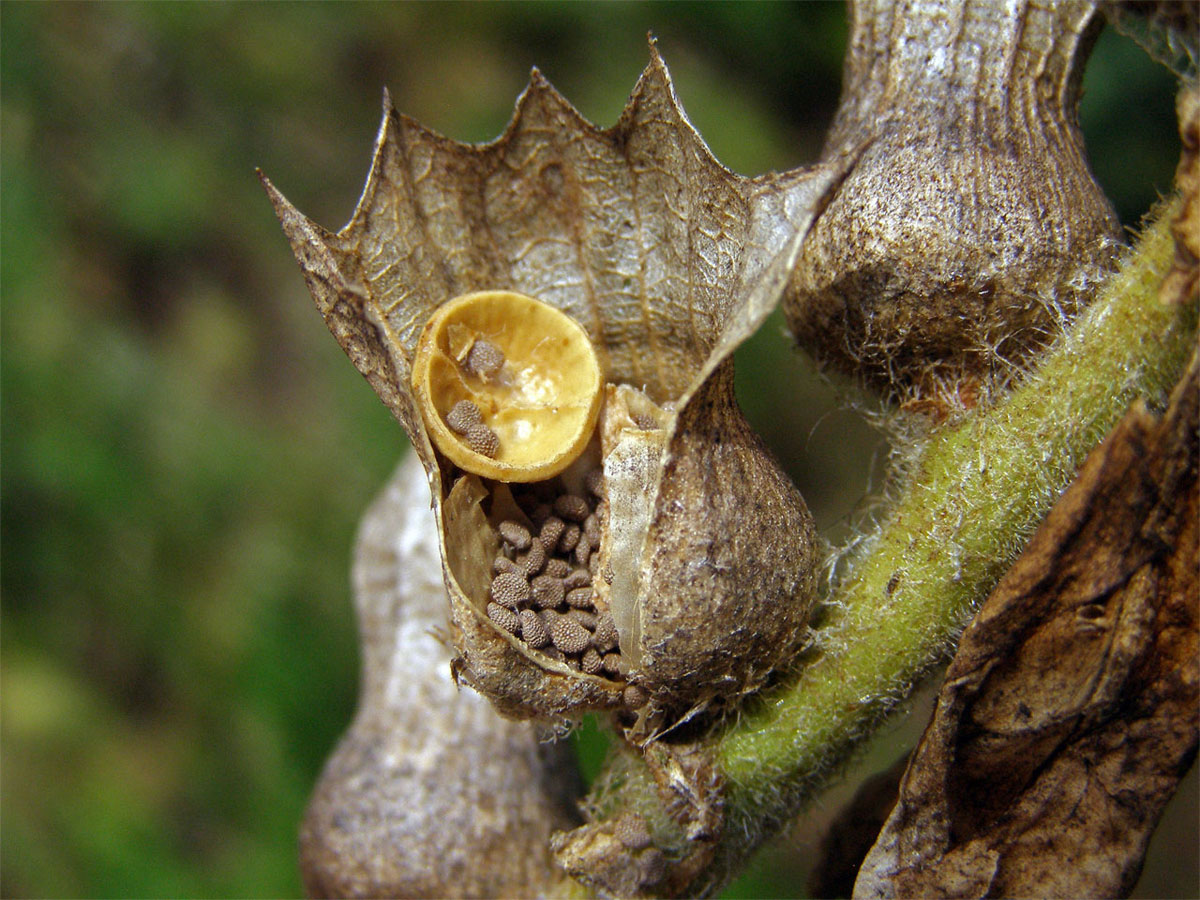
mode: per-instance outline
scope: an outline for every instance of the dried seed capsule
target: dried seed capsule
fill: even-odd
[[[549,515],[541,525],[539,538],[547,552],[553,552],[556,548],[565,528],[565,522],[556,516]]]
[[[494,560],[492,566],[492,571],[494,575],[504,574],[506,573],[523,575],[523,570],[517,566],[515,562],[500,553]]]
[[[531,542],[528,552],[518,555],[517,560],[518,565],[522,567],[526,577],[532,577],[541,571],[547,559],[546,552],[539,541]]]
[[[1060,332],[1063,324],[1092,299],[1094,288],[1112,269],[1122,230],[1112,207],[1088,167],[1078,114],[1079,87],[1102,7],[1118,6],[1086,2],[1012,6],[1004,16],[972,13],[983,8],[960,4],[955,27],[947,27],[947,5],[913,4],[898,15],[886,4],[856,4],[845,62],[841,103],[823,147],[827,162],[855,147],[866,148],[808,235],[782,308],[794,335],[823,364],[874,384],[900,400],[921,400],[931,412],[973,403],[980,385],[997,376],[1004,382]],[[1012,67],[1016,58],[1041,61],[1027,70]],[[961,73],[968,71],[971,88],[964,91]]]
[[[639,813],[629,812],[619,817],[614,825],[614,833],[618,840],[627,848],[631,850],[641,850],[651,846],[653,842],[645,819]]]
[[[551,609],[557,607],[564,601],[565,593],[562,580],[551,575],[540,575],[531,580],[531,591],[534,605],[541,609]]]
[[[550,635],[541,617],[534,610],[526,609],[521,611],[519,621],[523,638],[530,647],[537,649],[544,647],[551,642]]]
[[[515,550],[522,551],[529,549],[531,539],[531,535],[525,527],[512,520],[507,520],[500,523],[498,530],[501,538],[512,546]]]
[[[580,665],[583,672],[593,675],[599,675],[602,670],[602,659],[595,649],[590,647],[585,650],[580,659]]]
[[[494,459],[498,454],[500,445],[498,435],[487,426],[482,424],[470,425],[464,436],[464,441],[471,450],[483,456]]]
[[[572,570],[564,579],[564,586],[567,591],[591,585],[592,579],[591,574],[585,569],[580,568]]]
[[[608,612],[598,615],[593,638],[593,645],[602,652],[606,652],[616,650],[618,646],[618,633],[612,616]]]
[[[522,575],[511,573],[503,573],[496,576],[492,581],[490,589],[491,598],[494,602],[511,610],[515,610],[520,604],[528,602],[531,595],[530,585]]]
[[[465,472],[509,483],[541,482],[556,476],[579,457],[592,438],[604,392],[603,376],[591,337],[574,319],[551,305],[512,291],[480,291],[455,298],[436,307],[409,352],[413,352],[410,384],[417,409],[436,448]],[[445,421],[445,414],[464,398],[479,406],[482,422],[458,436]]]
[[[492,266],[462,268],[459,248],[375,241],[379,221],[419,236],[422,210],[389,176],[390,163],[413,152],[419,129],[397,129],[389,111],[368,189],[354,221],[354,246],[312,228],[275,193],[271,194],[329,324],[421,449],[433,444],[438,453],[423,453],[437,514],[460,676],[510,714],[554,718],[615,705],[622,687],[540,666],[546,659],[500,634],[486,616],[488,557],[474,558],[495,540],[490,494],[505,499],[499,483],[560,483],[533,461],[505,472],[514,453],[539,458],[571,443],[574,467],[564,478],[575,494],[589,494],[581,480],[594,465],[593,441],[605,452],[605,489],[611,505],[603,555],[618,575],[607,594],[621,633],[626,670],[650,690],[663,721],[640,720],[654,731],[699,702],[730,707],[792,658],[806,631],[805,614],[812,598],[813,529],[797,493],[749,430],[735,403],[730,353],[761,321],[810,224],[844,176],[850,162],[804,174],[801,193],[788,192],[789,251],[777,246],[775,215],[728,216],[716,250],[740,265],[715,267],[693,305],[670,293],[711,248],[686,239],[664,249],[665,275],[638,285],[635,297],[603,291],[588,306],[588,332],[578,331],[605,361],[596,395],[612,413],[600,435],[592,418],[579,443],[559,425],[573,414],[561,404],[581,372],[559,341],[567,338],[533,318],[521,298],[500,290],[445,301],[434,291],[396,289],[401,283],[417,284],[428,263],[451,272],[456,282],[478,289],[488,270],[524,279],[525,262],[500,252]],[[668,157],[698,160],[697,197],[730,197],[716,212],[757,208],[762,186],[737,178],[712,161],[689,127],[653,128],[655,138],[646,142],[646,119],[632,111],[614,130],[586,132],[587,152],[560,160],[569,181],[630,165],[629,141],[658,145]],[[455,167],[457,160],[496,163],[497,189],[520,192],[529,172],[502,165],[512,141],[474,149],[444,141],[453,174],[426,198],[471,229],[478,166]],[[498,459],[477,458],[443,421],[447,410],[464,397],[472,399],[500,441]],[[516,216],[492,223],[504,248],[525,248],[561,238],[551,217]],[[496,344],[507,358],[503,378],[487,383],[463,373],[459,364],[480,337]],[[539,81],[514,123],[514,140],[537,142],[547,99],[559,102]],[[607,246],[563,260],[563,277],[578,284],[621,263]],[[658,59],[646,82],[650,104],[677,122],[668,83]],[[508,382],[527,370],[535,376],[519,387],[546,422],[525,415]],[[661,427],[649,432],[629,426],[648,409]],[[640,202],[620,188],[614,202],[637,211]],[[575,301],[557,289],[551,300],[573,310]],[[380,251],[372,261],[361,255],[369,246]],[[403,377],[411,359],[411,386]]]
[[[581,522],[590,514],[591,510],[585,499],[577,495],[565,494],[558,497],[554,503],[554,510],[563,519],[574,522]]]
[[[562,579],[567,577],[571,571],[569,563],[565,560],[557,557],[550,557],[547,560],[543,570],[546,574]]]
[[[483,424],[482,415],[477,405],[469,400],[464,399],[457,402],[446,415],[445,420],[450,429],[461,435],[465,435],[471,426]]]
[[[565,600],[569,606],[579,609],[586,609],[593,606],[593,589],[589,586],[571,590],[565,594]]]
[[[545,617],[546,623],[550,633],[551,639],[556,648],[567,654],[577,654],[589,647],[591,642],[591,635],[579,624],[564,616],[553,612],[546,612]]]
[[[563,553],[570,553],[577,545],[582,534],[581,527],[577,524],[572,522],[565,527],[558,543],[558,550]]]
[[[610,652],[603,655],[602,660],[603,671],[613,675],[619,675],[621,671],[621,655],[616,652]]]
[[[474,341],[463,363],[463,368],[469,373],[485,380],[491,380],[500,370],[504,366],[505,356],[498,346],[486,340],[481,338]]]
[[[588,491],[595,497],[602,499],[606,496],[605,490],[603,469],[597,467],[586,474],[585,479],[585,485]]]
[[[487,614],[494,623],[504,630],[512,634],[518,634],[521,627],[521,621],[513,611],[492,601],[487,606]]]
[[[563,613],[589,631],[594,631],[597,626],[597,618],[595,614],[586,610],[580,609],[572,608]]]

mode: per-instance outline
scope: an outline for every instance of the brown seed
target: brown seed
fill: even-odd
[[[592,554],[592,549],[585,537],[579,541],[574,550],[574,559],[580,566],[588,566],[589,559]]]
[[[580,526],[573,522],[566,526],[558,542],[558,550],[563,553],[569,553],[574,550],[582,534]]]
[[[603,499],[606,495],[603,470],[600,468],[596,468],[587,473],[585,477],[585,485],[588,491],[594,496]]]
[[[571,590],[565,594],[565,600],[569,606],[579,609],[587,609],[593,605],[593,589],[589,586]]]
[[[553,510],[549,503],[539,502],[528,513],[533,523],[540,529],[544,524],[553,514]]]
[[[466,444],[473,451],[489,458],[494,458],[499,451],[499,440],[494,431],[482,424],[470,425],[465,433],[464,438]]]
[[[565,528],[565,522],[556,516],[551,515],[546,518],[541,527],[539,538],[547,552],[551,552],[555,550],[562,535]]]
[[[541,609],[551,609],[558,606],[564,601],[565,593],[562,580],[551,575],[539,575],[531,581],[531,591],[534,605]]]
[[[620,664],[621,662],[621,655],[616,652],[611,652],[603,655],[602,662],[604,671],[614,675],[620,674],[621,670]]]
[[[521,551],[527,550],[530,546],[531,538],[529,531],[517,522],[511,520],[507,520],[500,523],[498,529],[500,536],[516,550]]]
[[[637,685],[631,684],[624,689],[622,698],[626,707],[633,709],[637,709],[643,706],[649,699],[648,693],[641,687]]]
[[[505,361],[505,357],[502,351],[495,344],[483,339],[476,339],[473,343],[462,366],[468,373],[487,380],[493,377],[502,367]]]
[[[497,575],[507,573],[523,574],[523,570],[519,567],[512,560],[501,554],[494,559],[492,566],[493,575]]]
[[[482,425],[482,415],[478,407],[472,401],[464,399],[457,402],[445,416],[445,422],[450,429],[459,434],[465,435],[472,425]]]
[[[583,527],[585,537],[586,537],[590,546],[594,550],[599,549],[601,542],[601,524],[598,514],[593,513],[585,519]]]
[[[580,662],[582,671],[588,674],[597,675],[602,671],[602,659],[595,649],[589,648],[584,651],[581,657]]]
[[[550,632],[551,639],[555,647],[567,654],[578,654],[590,646],[591,636],[583,627],[565,616],[550,612],[544,615]]]
[[[518,555],[517,564],[522,567],[527,577],[532,577],[541,571],[547,559],[546,553],[539,540],[535,542],[531,541],[528,552]]]
[[[617,649],[619,642],[619,636],[612,616],[608,613],[597,615],[596,626],[593,638],[593,645],[602,652],[612,651]]]
[[[502,606],[514,610],[521,604],[529,601],[531,594],[530,585],[522,575],[511,573],[501,573],[494,578],[491,584],[490,593],[493,601]]]
[[[645,819],[638,813],[628,812],[618,818],[614,826],[614,833],[618,840],[627,848],[631,850],[642,850],[652,845],[653,841]]]
[[[594,613],[581,609],[570,608],[564,614],[576,622],[589,631],[594,631],[597,626],[597,618]]]
[[[548,575],[552,575],[557,578],[565,578],[569,575],[571,571],[569,563],[565,560],[557,557],[552,557],[547,559],[545,566],[543,571]]]
[[[550,643],[550,636],[542,619],[537,613],[529,609],[521,610],[519,619],[523,638],[530,647],[537,649],[544,647]]]
[[[572,571],[564,579],[564,588],[569,591],[578,588],[590,585],[592,581],[590,573],[585,569],[580,568]]]
[[[515,613],[509,609],[493,602],[487,604],[486,610],[489,617],[497,626],[512,634],[517,634],[521,627],[521,621]]]
[[[644,886],[654,885],[662,881],[667,872],[667,864],[665,856],[659,848],[651,847],[638,857],[639,883]]]
[[[558,497],[554,503],[554,510],[561,518],[574,522],[581,522],[589,515],[591,510],[585,499],[577,495],[565,494]]]

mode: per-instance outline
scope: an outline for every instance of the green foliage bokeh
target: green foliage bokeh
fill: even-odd
[[[357,663],[347,566],[356,519],[404,449],[403,434],[324,330],[253,172],[260,165],[299,208],[330,228],[345,222],[362,187],[385,84],[399,108],[454,138],[481,141],[498,135],[535,63],[591,120],[611,124],[646,60],[645,34],[655,32],[690,117],[724,163],[746,175],[814,160],[837,100],[845,26],[841,4],[323,4],[5,4],[0,11],[0,201],[2,598],[0,895],[9,896],[284,896],[298,893],[294,835],[311,783],[353,710]],[[845,534],[880,442],[788,349],[775,318],[740,356],[739,390],[749,411],[803,489],[827,534]],[[1086,84],[1085,127],[1097,136],[1097,170],[1129,223],[1169,184],[1176,155],[1169,74],[1152,66],[1130,42],[1106,38]],[[798,871],[785,860],[733,888],[745,896],[801,893]]]

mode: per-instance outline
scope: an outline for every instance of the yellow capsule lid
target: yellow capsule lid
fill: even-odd
[[[580,325],[558,309],[526,295],[509,291],[483,291],[460,296],[439,307],[425,325],[417,346],[411,378],[416,401],[435,447],[464,471],[505,482],[532,482],[552,478],[580,456],[594,432],[603,396],[603,376],[591,340]],[[484,432],[467,431],[462,424],[463,417],[449,414],[463,400],[477,407]]]

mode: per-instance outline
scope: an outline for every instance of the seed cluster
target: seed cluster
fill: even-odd
[[[509,519],[497,526],[503,547],[494,562],[487,614],[496,625],[523,640],[527,645],[588,674],[620,679],[618,634],[607,604],[591,587],[599,564],[600,537],[607,512],[602,471],[596,468],[586,477],[587,497],[565,491],[557,481],[534,484],[514,496],[534,528]]]
[[[495,432],[483,423],[481,411],[472,401],[463,399],[457,402],[445,416],[445,422],[450,429],[464,438],[464,442],[474,451],[490,458],[495,458],[499,448],[499,439]]]

